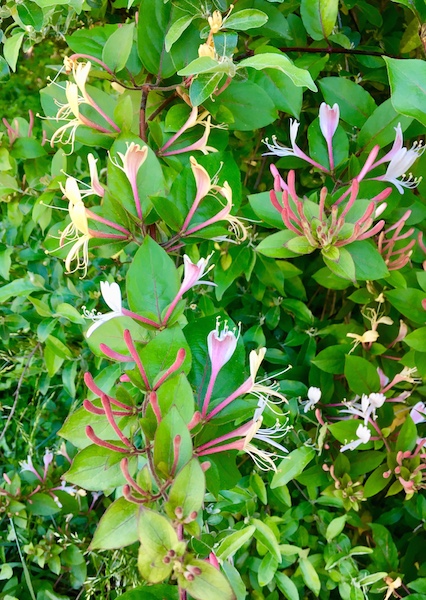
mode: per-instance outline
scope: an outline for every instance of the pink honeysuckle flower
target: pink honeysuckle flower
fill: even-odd
[[[239,331],[236,336],[235,330],[230,330],[226,321],[221,329],[221,318],[217,316],[216,323],[216,328],[208,334],[207,343],[211,366],[211,373],[210,378],[204,399],[202,409],[202,417],[206,418],[209,403],[218,374],[223,367],[232,357],[236,349],[239,337]]]
[[[120,287],[116,282],[110,283],[106,281],[100,283],[102,297],[111,310],[112,311],[104,314],[100,313],[95,310],[89,312],[84,306],[82,307],[85,318],[88,318],[94,321],[85,334],[88,339],[90,336],[99,326],[113,318],[123,316],[122,300]]]
[[[324,102],[320,105],[319,114],[319,122],[321,131],[326,141],[330,166],[330,170],[334,171],[334,161],[332,143],[332,139],[338,126],[339,120],[339,105],[336,103],[331,107]]]
[[[426,421],[426,406],[424,402],[419,401],[414,405],[410,411],[410,416],[416,425],[417,424],[422,423]]]
[[[36,476],[39,481],[43,482],[43,479],[36,469],[33,464],[32,458],[29,454],[26,461],[20,461],[21,471],[28,471],[32,473]]]
[[[132,142],[130,144],[126,142],[127,149],[125,153],[117,152],[117,155],[120,157],[122,164],[120,165],[117,159],[110,156],[111,162],[125,174],[130,183],[135,202],[137,214],[139,219],[143,217],[137,182],[137,177],[139,170],[145,162],[148,155],[148,146],[141,147],[139,144]]]
[[[360,424],[356,431],[357,439],[350,442],[341,447],[340,451],[343,452],[356,449],[359,445],[368,443],[371,437],[371,433],[367,426]]]
[[[410,174],[407,179],[405,174],[408,170],[421,155],[424,151],[425,147],[422,142],[414,142],[413,146],[409,149],[403,146],[403,138],[401,125],[400,122],[395,129],[396,133],[395,139],[391,150],[380,159],[372,164],[368,169],[371,170],[384,163],[389,162],[385,175],[373,178],[382,181],[387,181],[393,184],[398,190],[400,194],[404,194],[404,188],[413,189],[419,184],[422,178],[415,178]]]
[[[229,433],[219,437],[204,444],[194,451],[199,457],[230,450],[237,450],[246,452],[261,470],[276,470],[274,459],[283,457],[288,452],[286,448],[279,443],[276,439],[282,439],[289,429],[286,424],[282,425],[277,420],[274,426],[262,429],[261,426],[263,418],[262,414],[266,404],[260,402],[255,412],[252,420]],[[254,440],[258,440],[273,447],[278,449],[280,453],[267,451],[259,448],[250,442]]]
[[[210,332],[207,338],[208,351],[211,363],[212,372],[218,373],[226,363],[230,360],[234,353],[236,348],[239,336],[235,334],[235,331],[229,329],[227,321],[225,321],[221,330],[221,319],[219,316],[216,321],[216,329]]]

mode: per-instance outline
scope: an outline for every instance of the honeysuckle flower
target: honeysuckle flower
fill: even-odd
[[[423,154],[425,147],[422,142],[415,142],[410,149],[403,147],[403,138],[401,124],[399,123],[395,129],[396,133],[395,139],[391,150],[383,157],[372,164],[369,171],[384,163],[390,161],[385,174],[374,179],[382,181],[387,181],[393,184],[398,190],[400,194],[404,194],[404,188],[414,189],[419,183],[422,178],[415,178],[410,174],[406,179],[406,173],[418,158]]]
[[[277,440],[282,439],[289,429],[287,424],[281,425],[277,419],[274,426],[262,429],[261,426],[263,419],[262,414],[266,404],[260,402],[254,413],[253,419],[247,423],[228,433],[202,445],[194,451],[199,456],[204,456],[234,449],[246,452],[261,470],[276,470],[274,459],[282,457],[288,452],[286,448],[280,444]],[[250,442],[257,440],[261,442],[272,446],[280,451],[280,453],[267,451],[259,448]],[[241,438],[236,440],[233,438]]]
[[[85,306],[82,307],[85,318],[93,320],[94,322],[89,328],[86,333],[86,337],[89,338],[92,333],[100,326],[111,319],[116,317],[123,316],[122,300],[121,291],[119,286],[116,282],[111,283],[104,281],[100,283],[101,293],[104,300],[107,305],[111,310],[110,312],[104,314],[94,311],[88,311]]]
[[[226,320],[221,328],[221,318],[217,316],[216,324],[216,328],[207,335],[207,346],[211,364],[212,372],[218,373],[222,368],[232,357],[235,351],[238,341],[239,335],[236,335],[235,330],[230,330]]]
[[[26,461],[20,461],[21,471],[28,471],[32,473],[41,481],[43,481],[42,478],[38,472],[35,468],[33,464],[32,458],[29,454]]]
[[[410,416],[416,425],[417,424],[422,423],[426,421],[426,406],[424,402],[419,401],[414,405],[410,411]]]
[[[404,382],[415,384],[422,383],[422,378],[411,377],[413,374],[417,372],[417,367],[404,367],[402,371],[398,374],[394,376],[394,378],[381,390],[384,394],[395,385],[399,383]]]
[[[242,384],[229,396],[223,400],[205,416],[206,420],[211,419],[225,408],[238,397],[247,394],[251,394],[257,397],[260,403],[263,403],[271,408],[270,404],[280,404],[287,401],[285,397],[278,390],[278,384],[267,385],[263,385],[263,380],[256,384],[256,378],[258,370],[264,358],[266,352],[266,348],[261,348],[257,351],[252,350],[249,356],[250,371],[250,375],[246,381]],[[205,399],[204,405],[208,404]],[[271,400],[271,395],[275,400]]]
[[[280,157],[293,156],[300,158],[311,164],[317,168],[327,173],[329,170],[312,159],[299,148],[296,143],[296,138],[300,124],[297,120],[290,119],[290,138],[291,148],[283,146],[278,142],[276,135],[272,136],[272,143],[269,143],[268,137],[263,141],[270,151],[263,154],[266,156],[271,155],[275,155]]]
[[[336,103],[331,107],[324,102],[320,105],[319,114],[319,122],[321,131],[326,141],[330,166],[330,170],[334,171],[334,161],[332,143],[332,139],[339,123],[339,105]]]
[[[197,118],[198,108],[194,106],[187,121],[179,131],[170,138],[162,147],[159,152],[162,156],[169,156],[198,150],[206,155],[210,152],[216,152],[219,151],[215,148],[207,145],[208,140],[211,128],[211,117],[208,111],[203,111]],[[197,141],[186,147],[165,152],[186,130],[198,124],[205,126],[205,131],[202,137]]]
[[[414,227],[402,234],[401,231],[410,216],[412,211],[408,209],[404,214],[396,223],[380,233],[378,240],[378,249],[384,260],[389,270],[395,270],[400,269],[407,264],[410,259],[412,253],[412,249],[416,242],[413,238],[403,247],[395,250],[395,244],[410,237],[414,232]],[[388,235],[392,232],[392,235]]]
[[[130,183],[135,202],[138,219],[142,219],[142,211],[137,184],[137,176],[139,170],[146,160],[148,153],[148,147],[146,146],[141,147],[139,144],[132,142],[130,144],[126,142],[127,149],[125,153],[117,152],[122,164],[120,165],[116,158],[110,157],[111,162],[125,174]]]
[[[356,431],[357,439],[350,442],[341,447],[340,451],[343,452],[356,449],[359,445],[368,443],[371,437],[371,433],[367,426],[360,424]]]
[[[193,263],[187,255],[184,255],[184,277],[180,287],[175,297],[167,310],[162,322],[165,325],[173,312],[177,304],[184,294],[191,288],[198,284],[202,284],[215,286],[216,284],[207,280],[202,279],[210,270],[214,268],[214,264],[207,268],[208,263],[213,253],[211,253],[208,257],[199,259],[197,263]]]
[[[96,159],[92,153],[88,153],[88,160],[90,176],[91,183],[90,187],[94,194],[99,195],[97,196],[103,197],[105,193],[104,189],[101,185],[99,181],[98,173],[97,168],[97,163],[98,159]]]
[[[351,402],[346,404],[347,408],[342,409],[340,412],[358,416],[364,419],[364,423],[366,426],[370,418],[377,420],[376,410],[382,406],[386,400],[386,396],[382,393],[372,393],[369,395],[363,394],[359,403],[358,398]]]
[[[312,386],[310,386],[307,392],[308,400],[306,403],[303,403],[304,407],[304,413],[306,413],[310,410],[312,410],[319,401],[321,398],[322,393],[320,388]]]
[[[83,268],[85,276],[88,266],[88,248],[89,240],[94,237],[89,230],[86,209],[82,200],[80,191],[78,187],[77,182],[74,178],[68,178],[66,182],[65,188],[60,184],[61,189],[69,201],[68,211],[72,222],[63,230],[60,239],[60,246],[65,246],[65,240],[73,244],[67,255],[65,262],[65,266],[68,274]],[[75,268],[71,270],[71,266],[74,261],[76,264]]]
[[[223,367],[232,357],[236,349],[239,337],[239,331],[229,329],[227,320],[222,327],[221,322],[221,317],[217,317],[216,322],[216,328],[209,333],[207,337],[207,344],[211,367],[211,373],[202,408],[202,418],[206,417],[210,400],[218,374]]]
[[[220,12],[221,11],[215,10],[212,15],[208,16],[208,21],[210,28],[210,29],[213,34],[217,33],[221,29],[223,22],[222,16]]]

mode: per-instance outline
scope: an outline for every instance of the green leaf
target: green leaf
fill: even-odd
[[[277,586],[287,600],[299,600],[299,595],[297,587],[289,577],[283,573],[276,573],[274,578],[277,584]]]
[[[198,574],[190,582],[181,575],[178,578],[179,583],[182,588],[187,590],[194,600],[235,600],[235,595],[227,580],[221,572],[208,562],[197,559],[192,559],[186,563],[202,571]]]
[[[126,278],[127,296],[130,309],[139,314],[160,322],[164,310],[174,299],[179,289],[179,277],[173,261],[168,255],[150,236],[146,236],[143,243],[136,253],[131,264]]]
[[[60,512],[61,509],[51,496],[47,494],[43,493],[39,493],[32,495],[27,504],[27,509],[29,513],[34,515],[48,517]]]
[[[368,240],[364,240],[350,243],[346,248],[353,260],[355,267],[356,279],[363,281],[380,279],[388,276],[389,272],[383,259],[375,246]]]
[[[412,59],[404,60],[383,57],[386,63],[391,91],[391,99],[394,109],[399,113],[416,119],[421,123],[426,126],[426,65],[424,61]],[[411,93],[406,93],[408,89]]]
[[[412,322],[424,325],[426,318],[426,312],[423,307],[422,304],[426,297],[425,292],[412,288],[400,288],[383,292],[385,297],[395,308]]]
[[[14,73],[16,70],[16,64],[25,33],[19,29],[18,32],[11,36],[5,39],[4,44],[3,51],[4,57]]]
[[[395,450],[398,452],[412,451],[416,447],[416,443],[418,435],[416,426],[412,418],[408,414],[398,436]]]
[[[157,0],[142,0],[140,5],[139,12],[144,17],[138,20],[138,53],[142,63],[149,73],[156,75],[161,78],[167,78],[174,74],[176,70],[174,66],[169,53],[166,54],[164,46],[166,34],[170,23],[171,3],[158,2]]]
[[[185,423],[176,408],[173,405],[169,412],[162,420],[158,426],[155,436],[154,443],[154,463],[158,472],[167,477],[171,474],[175,458],[174,453],[174,443],[177,436],[180,437],[179,455],[177,463],[177,469],[181,469],[192,457],[192,443],[191,436]]]
[[[223,72],[214,72],[196,77],[193,81],[190,88],[190,92],[189,92],[192,105],[197,106],[201,105],[204,101],[210,97],[217,88],[223,76]]]
[[[103,49],[102,55],[102,59],[112,71],[116,72],[122,70],[125,66],[130,55],[133,43],[134,23],[129,23],[121,26],[108,38]]]
[[[205,475],[198,460],[194,458],[187,464],[182,469],[175,478],[169,492],[169,499],[165,506],[165,510],[170,518],[179,520],[183,520],[187,519],[194,520],[204,501],[205,489]]]
[[[311,362],[322,371],[334,374],[343,374],[344,370],[345,358],[351,348],[351,345],[344,344],[342,345],[335,345],[326,347],[324,350],[320,351],[317,355]]]
[[[233,81],[220,95],[218,99],[213,103],[210,99],[204,103],[206,107],[214,117],[220,120],[220,111],[224,108],[230,112],[234,120],[229,126],[229,130],[250,131],[263,127],[275,121],[278,115],[277,111],[272,101],[264,90],[259,86],[250,81]]]
[[[343,531],[345,524],[347,520],[347,515],[342,515],[344,516],[334,518],[328,525],[326,530],[326,534],[325,536],[328,543],[329,543]]]
[[[315,451],[312,447],[303,446],[293,451],[279,463],[277,470],[272,479],[271,486],[272,489],[285,485],[293,479],[302,473],[305,468],[315,456]]]
[[[248,196],[249,203],[253,210],[259,218],[267,224],[278,229],[283,229],[284,226],[281,215],[273,205],[270,200],[270,196],[269,192],[262,192],[257,194],[252,194]]]
[[[328,77],[320,80],[319,83],[320,88],[326,102],[330,105],[338,102],[340,110],[340,118],[350,125],[361,128],[376,108],[376,105],[371,95],[359,85],[348,79],[337,77]]]
[[[273,578],[276,572],[278,566],[278,562],[276,558],[272,555],[268,553],[263,558],[259,566],[258,575],[258,581],[260,586],[263,587],[269,584]]]
[[[262,544],[263,544],[275,559],[279,562],[281,562],[281,554],[278,542],[273,531],[267,524],[260,520],[253,517],[250,522],[254,525],[256,529],[254,533],[254,537]]]
[[[278,110],[289,114],[299,119],[302,106],[303,96],[303,90],[301,86],[296,86],[288,75],[277,69],[266,69],[261,71],[255,71],[249,74],[249,78],[255,83],[261,87],[266,91]]]
[[[361,357],[351,355],[347,355],[345,361],[345,366],[344,373],[349,385],[351,391],[360,396],[363,394],[368,394],[379,391],[380,387],[380,380],[376,368],[367,360]]]
[[[120,548],[135,543],[138,539],[137,526],[138,520],[139,506],[126,500],[124,497],[120,497],[109,506],[101,518],[90,545],[90,549],[110,550]]]
[[[63,477],[67,481],[90,491],[96,491],[105,490],[119,486],[124,485],[126,481],[120,467],[120,463],[124,455],[123,453],[92,444],[78,453],[74,459],[70,468]],[[131,474],[135,471],[138,457],[132,456],[129,459],[129,468]],[[119,442],[114,443],[119,446]]]
[[[170,551],[176,551],[180,545],[175,531],[171,524],[166,518],[151,510],[144,508],[140,512],[138,527],[138,533],[141,545],[139,550],[138,563],[138,567],[142,577],[151,583],[157,583],[162,581],[171,574],[173,567],[173,561],[164,562],[164,558],[167,557]],[[179,554],[183,553],[181,548]]]
[[[85,320],[81,313],[73,306],[67,303],[60,303],[56,308],[54,316],[57,317],[61,317],[65,318],[73,323],[77,323],[80,324],[85,323]]]
[[[390,533],[383,525],[376,523],[370,523],[370,526],[373,532],[373,538],[375,545],[374,551],[371,556],[377,569],[389,572],[393,571],[397,572],[399,563],[398,556],[398,551]]]
[[[426,327],[420,327],[409,334],[405,337],[403,341],[411,347],[418,351],[422,352],[426,352]]]
[[[267,15],[262,11],[254,9],[245,9],[233,12],[232,12],[230,16],[226,19],[224,27],[227,29],[231,29],[245,31],[249,29],[260,27],[268,21]]]
[[[308,558],[299,558],[299,564],[303,579],[307,587],[318,597],[321,587],[321,585],[319,577],[314,567]]]
[[[374,145],[378,145],[384,147],[394,141],[395,137],[395,127],[400,123],[403,132],[411,124],[413,119],[402,115],[396,112],[392,105],[390,98],[377,107],[365,123],[359,133],[357,142],[359,147],[366,151],[370,151]]]
[[[330,259],[322,250],[323,258],[325,263],[332,272],[339,277],[341,277],[344,279],[349,280],[354,282],[356,277],[355,264],[349,251],[345,247],[335,248],[338,252],[338,259]]]
[[[170,50],[174,43],[180,38],[182,34],[189,26],[192,22],[196,15],[193,15],[186,14],[173,22],[168,31],[165,37],[165,48],[166,52],[170,52]]]
[[[317,88],[310,75],[309,72],[294,65],[287,56],[273,52],[268,52],[266,53],[258,54],[240,61],[238,65],[238,69],[250,67],[261,71],[268,68],[278,69],[290,78],[294,85],[299,87],[304,86],[313,91],[317,91]]]
[[[33,2],[29,3],[25,2],[16,6],[18,15],[22,22],[26,26],[33,27],[35,31],[40,31],[42,28],[44,19],[43,10]]]
[[[239,549],[251,539],[256,529],[254,525],[249,526],[239,530],[222,539],[218,547],[215,551],[217,558],[224,561],[235,554]]]
[[[308,239],[304,236],[295,236],[294,235],[285,243],[287,248],[291,251],[300,254],[308,254],[313,252],[316,248],[309,243]]]
[[[388,469],[387,463],[376,468],[371,474],[366,481],[364,485],[364,497],[367,498],[374,496],[384,489],[389,483],[389,479],[386,479],[383,475]]]
[[[301,0],[301,15],[304,26],[311,37],[315,40],[321,40],[328,37],[332,32],[336,22],[338,10],[338,0]]]
[[[284,230],[273,234],[263,239],[256,249],[257,252],[259,252],[265,256],[272,258],[291,258],[297,256],[299,253],[288,248],[289,242],[293,248],[294,247],[299,249],[302,247],[306,247],[306,244],[301,244],[300,240],[306,241],[306,238],[296,237],[292,231],[288,230]]]
[[[184,68],[179,71],[178,75],[184,77],[192,75],[197,75],[205,73],[227,73],[229,70],[229,63],[227,62],[220,63],[216,60],[210,57],[205,56],[197,58]]]
[[[414,590],[415,592],[422,593],[426,594],[426,579],[425,577],[421,577],[407,584],[407,587]]]
[[[178,600],[179,589],[175,584],[174,586],[163,584],[158,585],[144,586],[136,588],[124,593],[120,598],[123,600]]]

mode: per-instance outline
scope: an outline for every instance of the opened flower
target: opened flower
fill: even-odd
[[[367,426],[360,424],[356,431],[357,439],[350,442],[341,447],[340,451],[343,452],[350,450],[352,451],[358,447],[359,445],[368,443],[371,437],[371,433]]]
[[[93,320],[94,322],[89,328],[86,333],[87,338],[101,325],[111,319],[123,315],[121,291],[119,286],[116,282],[110,283],[106,281],[100,283],[101,293],[105,302],[112,311],[104,314],[94,311],[89,312],[83,305],[84,316]]]
[[[276,440],[281,440],[289,430],[286,424],[282,425],[277,420],[274,426],[262,429],[261,426],[263,419],[262,414],[267,403],[260,402],[251,421],[237,428],[229,433],[212,440],[198,447],[194,452],[199,456],[204,456],[225,451],[234,450],[243,451],[247,453],[261,470],[276,470],[274,459],[281,458],[288,452],[286,448]],[[261,449],[251,442],[258,439],[262,443],[270,445],[279,450],[279,453]]]
[[[320,388],[312,386],[308,389],[307,395],[308,397],[308,401],[304,403],[304,413],[306,413],[310,410],[312,410],[319,401],[321,398],[322,393]]]
[[[125,174],[130,183],[135,202],[137,214],[139,219],[142,219],[142,211],[137,184],[137,177],[139,170],[147,159],[148,153],[148,146],[141,147],[139,144],[132,142],[130,144],[126,142],[127,148],[125,154],[118,152],[117,153],[121,160],[122,164],[120,165],[116,158],[110,158],[111,162]]]

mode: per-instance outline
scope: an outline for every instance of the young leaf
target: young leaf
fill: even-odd
[[[90,546],[91,550],[97,549],[104,550],[110,550],[120,548],[134,543],[138,540],[137,525],[137,519],[140,507],[136,504],[127,501],[124,497],[120,497],[109,506],[101,518]]]
[[[269,68],[277,69],[284,73],[292,80],[293,84],[299,87],[304,86],[313,91],[317,91],[317,88],[308,71],[295,66],[288,57],[282,54],[268,52],[266,53],[258,54],[240,61],[238,65],[238,69],[250,67],[259,70],[263,70]]]
[[[311,37],[315,40],[321,40],[328,37],[332,32],[336,22],[338,10],[338,0],[301,0],[301,15],[304,26]]]
[[[200,571],[200,574],[195,575],[193,580],[189,581],[181,575],[178,576],[178,580],[181,587],[187,590],[194,600],[235,600],[235,595],[227,580],[221,572],[208,562],[197,559],[191,559],[189,563],[191,567]]]
[[[277,471],[273,477],[271,484],[272,489],[279,487],[286,484],[302,473],[305,468],[314,457],[315,453],[315,449],[305,446],[303,446],[291,452],[288,456],[284,458],[278,466]]]
[[[134,23],[130,23],[128,24],[124,24],[115,31],[108,39],[103,49],[102,55],[102,59],[112,71],[116,72],[124,69],[131,52],[133,41]]]
[[[189,517],[194,520],[204,501],[205,489],[205,476],[198,460],[194,458],[187,464],[182,469],[176,477],[170,489],[168,501],[164,507],[169,517],[173,519],[185,520]]]
[[[224,561],[235,554],[243,545],[251,539],[257,527],[251,525],[239,530],[222,539],[218,547],[215,551],[217,558]]]

